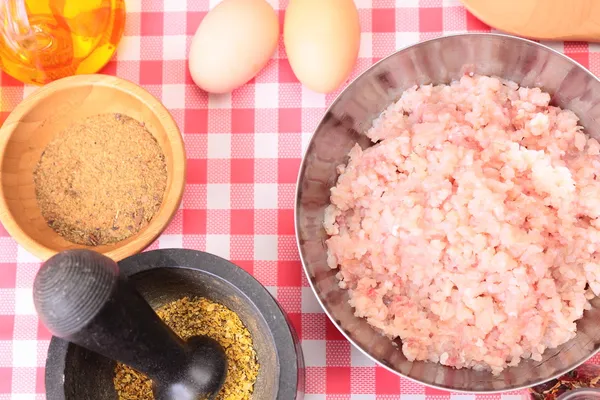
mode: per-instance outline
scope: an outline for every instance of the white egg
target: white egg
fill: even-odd
[[[279,21],[277,15],[271,5],[264,0],[223,0],[204,17],[192,40],[189,55],[189,71],[194,82],[201,88],[210,93],[227,93],[248,82],[266,65],[276,49],[279,35]]]

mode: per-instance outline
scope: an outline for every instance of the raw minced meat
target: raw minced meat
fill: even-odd
[[[339,166],[339,181],[331,190],[331,204],[326,210],[324,224],[328,234],[328,264],[337,269],[340,287],[347,288],[355,314],[389,337],[402,339],[402,351],[409,360],[425,360],[459,368],[491,369],[494,374],[527,358],[539,360],[546,349],[556,347],[576,336],[576,322],[590,306],[589,300],[600,293],[600,184],[595,172],[600,170],[600,143],[584,134],[575,113],[549,105],[550,96],[537,88],[519,87],[516,83],[492,77],[466,75],[448,85],[426,85],[409,89],[377,118],[366,135],[376,144],[364,150],[357,145],[350,151],[348,164]]]

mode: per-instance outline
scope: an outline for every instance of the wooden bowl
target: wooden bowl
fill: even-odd
[[[186,162],[183,140],[178,127],[166,108],[155,98],[142,88],[128,81],[116,77],[96,74],[72,76],[55,81],[39,89],[16,107],[0,129],[0,221],[17,242],[35,256],[44,260],[63,250],[77,248],[89,248],[102,253],[118,261],[141,251],[156,239],[166,227],[179,207],[184,189]],[[48,226],[38,206],[33,179],[33,172],[46,145],[67,126],[84,118],[103,113],[121,113],[144,123],[149,132],[156,138],[164,153],[168,177],[162,204],[148,225],[136,234],[122,241],[113,244],[90,247],[69,242]]]
[[[513,35],[522,36],[527,38],[552,41],[556,40],[565,41],[583,41],[600,42],[600,2],[596,0],[581,0],[577,1],[557,0],[461,0],[465,7],[475,16],[489,26]]]

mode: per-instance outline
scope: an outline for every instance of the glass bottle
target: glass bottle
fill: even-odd
[[[42,84],[70,75],[95,73],[101,69],[111,58],[123,33],[125,22],[125,0],[0,0],[0,20],[2,24],[2,31],[0,37],[0,68],[16,79],[25,83]]]

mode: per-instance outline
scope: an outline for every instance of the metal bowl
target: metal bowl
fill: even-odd
[[[408,361],[391,340],[379,334],[363,319],[354,316],[346,291],[338,287],[335,270],[330,269],[327,264],[326,233],[322,226],[325,207],[329,204],[330,189],[337,181],[336,166],[347,162],[347,154],[356,142],[364,148],[372,144],[363,134],[371,125],[374,118],[400,95],[402,91],[414,85],[434,83],[446,83],[461,77],[466,66],[478,74],[493,75],[512,80],[524,86],[540,87],[552,95],[552,104],[574,111],[581,119],[581,123],[592,137],[600,138],[600,81],[579,64],[552,49],[531,41],[499,34],[466,34],[439,38],[423,42],[399,51],[375,64],[348,86],[332,104],[311,139],[300,170],[296,202],[296,232],[301,258],[312,288],[330,319],[352,344],[378,364],[399,375],[430,386],[456,391],[479,392],[496,392],[533,386],[556,377],[576,367],[594,355],[600,349],[600,299],[592,300],[593,309],[586,312],[578,324],[577,337],[557,348],[545,351],[542,362],[523,360],[518,366],[505,369],[501,374],[494,376],[490,372],[451,368],[434,363]]]

